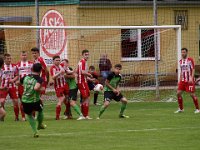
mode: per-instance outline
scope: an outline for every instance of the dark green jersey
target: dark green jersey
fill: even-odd
[[[69,89],[76,89],[77,88],[77,84],[75,78],[67,78],[66,81],[69,86]],[[73,70],[70,66],[69,68],[71,72]]]
[[[109,82],[112,87],[116,89],[118,85],[121,80],[121,75],[119,75],[121,74],[117,75],[113,72],[112,72],[108,75],[107,80],[111,81]],[[112,91],[112,89],[111,89],[107,86],[105,86],[104,90],[107,91]]]
[[[42,79],[39,75],[29,75],[25,77],[20,80],[21,84],[23,84],[24,90],[22,98],[22,102],[27,103],[32,103],[36,102],[40,100],[40,93],[39,91],[35,91],[34,88],[36,84],[37,83],[38,83],[42,84],[43,80]]]

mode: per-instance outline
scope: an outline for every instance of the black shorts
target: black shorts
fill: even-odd
[[[78,88],[74,89],[70,89],[69,92],[69,100],[73,100],[76,101],[77,100],[77,96]]]
[[[41,101],[37,101],[39,102],[31,103],[26,103],[22,102],[23,108],[25,113],[29,115],[32,114],[33,111],[39,111],[39,112],[43,110],[43,103],[42,105]]]
[[[88,82],[88,86],[90,91],[94,89],[95,85],[94,83],[90,82]]]
[[[112,99],[118,102],[123,98],[123,95],[121,93],[118,95],[117,96],[114,92],[110,91],[105,91],[104,94],[104,101],[109,101],[109,103]]]

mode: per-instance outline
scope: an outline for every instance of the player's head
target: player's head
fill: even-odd
[[[182,48],[181,51],[182,58],[185,58],[183,59],[187,58],[188,50],[187,48]]]
[[[68,59],[63,59],[61,63],[65,66],[68,67],[69,66],[69,62]]]
[[[95,71],[95,67],[93,66],[89,66],[89,70],[90,72],[94,72]]]
[[[11,55],[7,53],[5,54],[4,55],[4,61],[6,65],[12,64],[11,63]]]
[[[27,59],[27,52],[26,51],[22,51],[21,54],[21,59],[22,61],[26,61]]]
[[[39,57],[39,52],[40,52],[38,48],[37,47],[33,47],[31,50],[33,58],[36,59]]]
[[[85,49],[82,51],[82,55],[85,60],[88,60],[89,58],[89,50]]]
[[[60,56],[56,55],[57,56],[53,56],[53,61],[54,65],[59,66],[61,59],[60,61]]]
[[[122,65],[121,64],[117,64],[115,65],[113,70],[115,74],[120,74],[121,68],[122,70]]]
[[[4,59],[0,57],[0,68],[2,68],[4,64]]]
[[[39,63],[35,63],[34,65],[33,63],[32,72],[38,73],[36,74],[40,74],[42,69],[42,65]]]

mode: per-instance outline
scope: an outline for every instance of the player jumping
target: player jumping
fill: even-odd
[[[198,101],[197,95],[196,97],[195,92],[195,84],[194,75],[195,71],[194,66],[194,62],[192,58],[188,57],[188,49],[186,48],[182,48],[181,51],[182,59],[179,61],[180,65],[180,71],[181,69],[180,76],[180,80],[178,84],[178,88],[177,93],[179,109],[176,111],[174,112],[176,113],[180,113],[184,111],[183,106],[183,100],[182,95],[183,91],[190,93],[191,98],[192,97],[196,110],[195,109],[194,113],[200,113]]]
[[[114,68],[113,72],[110,73],[107,78],[105,82],[104,95],[104,103],[102,107],[101,106],[99,114],[97,118],[98,119],[100,119],[101,116],[106,109],[109,105],[112,99],[113,99],[118,102],[121,101],[122,104],[119,116],[119,118],[129,118],[129,116],[124,115],[124,112],[126,108],[127,104],[127,100],[121,93],[118,86],[121,79],[120,71],[122,68],[121,64],[116,64],[114,67]]]

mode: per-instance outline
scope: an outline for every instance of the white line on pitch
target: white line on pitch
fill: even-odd
[[[180,128],[152,128],[140,129],[136,129],[120,130],[111,130],[101,131],[87,132],[89,131],[85,132],[68,132],[58,133],[54,133],[44,134],[40,133],[41,136],[67,136],[76,134],[77,136],[77,134],[81,135],[88,134],[105,133],[110,133],[127,132],[144,132],[159,131],[170,130],[168,131],[172,130],[176,130],[193,129],[200,129],[200,127],[184,127]],[[27,134],[25,135],[12,135],[0,136],[0,139],[7,138],[17,138],[30,137],[31,135],[32,134]]]

